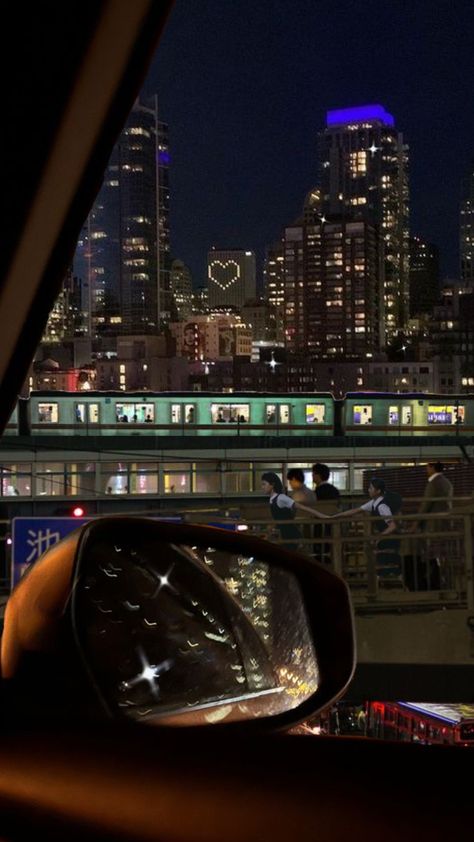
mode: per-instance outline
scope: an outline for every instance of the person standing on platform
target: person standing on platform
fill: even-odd
[[[291,498],[297,503],[311,507],[315,507],[317,503],[316,493],[306,486],[305,481],[304,472],[299,468],[291,468],[287,473],[287,479],[291,492]],[[308,542],[313,538],[313,526],[309,524],[301,525],[302,532],[302,536],[305,540],[302,549],[311,555],[313,545]],[[297,508],[296,515],[297,520],[308,518],[302,509]]]
[[[340,499],[339,491],[334,485],[329,482],[330,474],[329,467],[325,464],[321,463],[317,463],[312,466],[313,481],[315,485],[315,494],[317,502],[317,509],[327,515],[331,515],[335,514],[339,511]],[[330,542],[325,543],[319,542],[314,545],[314,553],[316,560],[326,564],[330,564],[332,555]],[[314,537],[319,539],[326,538],[330,539],[333,534],[332,527],[328,524],[317,524],[314,528]]]
[[[444,464],[438,461],[426,464],[427,480],[422,501],[420,506],[419,513],[424,515],[433,514],[433,518],[426,519],[412,524],[410,531],[415,532],[419,531],[427,533],[443,531],[443,520],[438,518],[438,514],[450,511],[452,507],[453,487],[451,483],[444,474]],[[420,546],[421,552],[417,563],[420,568],[420,590],[438,590],[441,586],[441,558],[446,552],[446,544],[443,538],[426,538]]]
[[[339,504],[340,496],[339,491],[334,485],[329,482],[330,472],[329,467],[325,464],[317,463],[312,466],[313,479],[315,486],[315,493],[318,501],[336,500]]]
[[[263,492],[269,496],[270,508],[272,519],[276,521],[276,526],[283,541],[281,545],[285,548],[291,550],[297,550],[301,539],[301,533],[299,528],[296,524],[291,522],[295,517],[297,504],[288,495],[284,494],[282,482],[276,473],[272,472],[266,472],[261,475],[262,488]]]

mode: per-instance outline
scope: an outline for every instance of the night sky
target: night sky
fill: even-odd
[[[176,0],[145,84],[145,92],[159,94],[161,117],[169,123],[172,158],[172,251],[190,266],[196,286],[206,281],[206,257],[209,246],[254,248],[261,264],[265,245],[278,240],[282,227],[297,218],[307,191],[315,184],[317,131],[325,125],[325,110],[369,103],[381,103],[393,116],[410,147],[411,233],[418,234],[439,245],[443,276],[458,276],[458,212],[462,181],[474,158],[474,11],[472,0],[280,0]]]

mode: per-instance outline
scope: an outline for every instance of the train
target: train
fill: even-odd
[[[296,437],[352,437],[370,439],[376,437],[472,437],[474,430],[474,395],[444,395],[413,393],[385,393],[367,392],[347,393],[343,399],[335,399],[331,393],[312,392],[287,394],[244,392],[223,393],[201,392],[85,392],[32,391],[28,398],[20,398],[5,431],[6,435],[37,436],[139,436],[182,437],[231,436],[291,438]]]
[[[425,744],[453,744],[463,746],[474,746],[474,704],[441,704],[373,701],[366,704],[366,735],[373,738]]]

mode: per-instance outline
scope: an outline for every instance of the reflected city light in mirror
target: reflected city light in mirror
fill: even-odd
[[[318,689],[318,666],[301,590],[294,574],[254,558],[214,547],[187,546],[144,539],[132,541],[121,536],[120,541],[97,540],[88,547],[75,588],[73,610],[78,641],[95,683],[109,709],[143,721],[170,724],[202,724],[274,715],[295,708]]]

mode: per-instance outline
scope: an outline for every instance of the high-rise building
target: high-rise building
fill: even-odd
[[[157,332],[161,324],[169,319],[169,280],[170,266],[168,169],[170,164],[167,125],[158,121],[157,98],[149,105],[137,100],[109,160],[102,186],[86,222],[75,254],[74,271],[82,280],[89,297],[90,333],[92,337],[103,335],[149,334]]]
[[[231,360],[236,357],[251,357],[253,336],[251,329],[247,328],[238,315],[216,314],[206,315],[193,315],[188,322],[183,321],[170,324],[170,331],[176,342],[176,355],[185,357],[191,361],[202,361]]]
[[[370,225],[378,227],[383,237],[385,256],[385,282],[384,293],[386,338],[389,338],[407,323],[409,312],[409,235],[408,148],[395,126],[394,118],[379,104],[328,111],[326,128],[318,137],[318,179],[322,192],[323,214],[340,215],[342,219],[363,219]]]
[[[434,306],[438,301],[440,295],[439,274],[439,252],[436,246],[423,240],[421,237],[410,237],[410,260],[409,279],[410,301],[410,317],[414,317],[431,312]]]
[[[247,300],[241,310],[242,318],[247,327],[251,329],[254,341],[267,341],[274,339],[275,329],[275,321],[273,317],[272,309],[267,300],[259,298]]]
[[[208,289],[207,285],[203,285],[194,289],[193,294],[193,313],[200,315],[207,314],[209,311],[209,302]]]
[[[246,300],[256,298],[256,270],[255,255],[253,251],[234,249],[223,250],[212,248],[208,254],[208,299],[210,310],[216,306],[229,306],[240,309]]]
[[[190,270],[182,260],[174,259],[171,265],[170,280],[170,287],[172,302],[171,310],[174,311],[178,320],[187,320],[193,311],[193,297],[192,278]]]
[[[473,162],[471,173],[467,179],[463,187],[463,198],[461,203],[460,216],[460,243],[461,277],[464,286],[474,287],[474,164]]]
[[[285,292],[284,255],[283,241],[279,241],[266,249],[263,271],[264,285],[264,293],[265,299],[270,306],[275,327],[275,341],[282,341],[284,337]]]
[[[289,351],[317,357],[369,358],[380,350],[383,333],[383,251],[378,227],[363,219],[338,218],[328,219],[322,218],[319,190],[314,190],[307,197],[303,215],[297,223],[286,228],[284,234],[285,306],[285,330],[286,346]]]
[[[49,315],[47,324],[41,342],[45,344],[60,344],[85,335],[86,329],[82,307],[82,293],[80,280],[75,276],[70,268],[63,283],[61,290]]]

